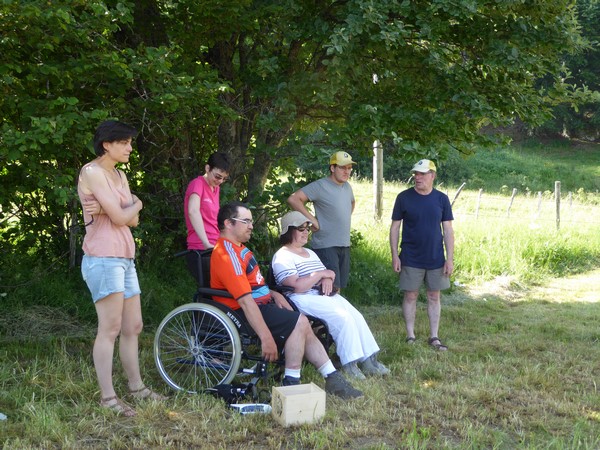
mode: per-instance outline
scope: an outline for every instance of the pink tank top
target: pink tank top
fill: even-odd
[[[135,256],[135,243],[129,226],[125,225],[118,226],[113,223],[107,214],[94,215],[93,218],[84,211],[83,213],[85,224],[90,224],[85,227],[85,234],[82,247],[85,254],[89,256],[102,257],[116,257],[129,258],[133,259]],[[111,179],[107,177],[108,183],[115,196],[118,198],[122,207],[126,207],[131,205],[133,201],[130,190],[126,184],[121,180],[119,184],[115,184]],[[81,201],[85,199],[94,199],[94,195],[83,193],[78,182],[78,194]],[[122,174],[118,171],[120,178],[122,178]]]

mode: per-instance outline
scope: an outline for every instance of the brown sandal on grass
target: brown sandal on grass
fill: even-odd
[[[429,345],[433,347],[435,349],[439,351],[447,351],[448,347],[442,343],[440,339],[437,337],[431,337],[428,341]]]
[[[104,408],[109,409],[125,417],[133,417],[137,415],[136,411],[132,407],[122,400],[116,396],[106,398],[102,398],[100,402],[100,406]]]
[[[130,390],[130,393],[135,399],[140,400],[148,399],[150,400],[163,401],[168,398],[153,391],[146,386],[142,386],[142,387],[136,390]]]
[[[416,338],[414,337],[407,337],[405,341],[406,343],[410,345],[415,344],[416,340]]]

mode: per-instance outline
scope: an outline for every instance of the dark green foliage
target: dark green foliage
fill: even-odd
[[[51,264],[74,266],[82,234],[80,209],[75,195],[78,169],[93,157],[90,142],[95,127],[105,118],[119,118],[141,130],[127,172],[133,190],[144,202],[140,226],[135,231],[141,261],[160,260],[184,247],[182,200],[186,184],[200,172],[209,154],[218,149],[235,157],[231,184],[223,189],[224,200],[243,199],[255,206],[258,225],[254,245],[260,255],[273,253],[278,218],[287,208],[284,200],[294,189],[327,173],[328,155],[341,148],[366,161],[356,169],[359,176],[368,177],[370,149],[375,138],[385,143],[389,179],[404,179],[407,167],[423,155],[435,160],[444,170],[440,181],[455,182],[480,176],[459,170],[458,160],[494,138],[478,133],[483,126],[509,124],[516,115],[534,125],[546,119],[550,106],[560,101],[586,102],[585,92],[564,82],[560,54],[577,54],[583,47],[571,1],[561,0],[530,5],[517,2],[399,2],[395,0],[327,2],[297,0],[252,2],[142,0],[134,2],[6,0],[0,4],[0,210],[0,243],[2,254],[33,255],[41,267]],[[581,2],[591,12],[579,15],[586,28],[593,29],[595,5]],[[305,162],[305,171],[298,171],[294,159]],[[541,90],[536,82],[543,78],[545,83]]]
[[[343,295],[356,305],[398,305],[401,301],[401,294],[398,289],[398,275],[391,268],[391,264],[387,259],[381,260],[381,253],[375,250],[377,243],[353,229],[351,235],[351,275],[348,287],[344,291]]]
[[[141,131],[137,141],[138,157],[132,158],[129,176],[132,190],[145,199],[146,216],[156,217],[154,229],[151,221],[145,221],[139,232],[152,247],[152,238],[173,230],[176,225],[169,221],[180,202],[181,184],[198,169],[176,170],[192,158],[177,142],[182,139],[197,139],[197,132],[186,132],[191,126],[201,131],[203,126],[193,117],[205,109],[211,97],[206,71],[178,67],[176,50],[167,46],[128,46],[128,36],[135,35],[136,24],[133,3],[119,3],[113,8],[100,1],[54,2],[50,5],[41,1],[26,2],[6,1],[2,6],[0,53],[11,63],[0,68],[0,98],[1,124],[0,153],[1,169],[0,208],[15,219],[2,223],[2,243],[21,252],[30,251],[53,258],[68,251],[70,239],[74,238],[73,224],[79,221],[79,207],[75,199],[78,168],[94,157],[91,147],[92,133],[99,122],[112,116],[135,125]],[[173,172],[181,172],[182,178],[173,177]],[[149,196],[160,201],[146,201]]]
[[[578,0],[576,5],[578,20],[581,27],[582,36],[589,42],[589,46],[581,53],[576,55],[570,55],[565,58],[570,73],[569,82],[575,85],[585,87],[587,95],[576,104],[562,103],[554,109],[554,117],[541,128],[540,132],[588,140],[598,141],[600,137],[600,84],[598,76],[600,72],[600,3],[595,0]]]

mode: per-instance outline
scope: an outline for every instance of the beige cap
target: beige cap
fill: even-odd
[[[431,161],[427,159],[422,159],[415,164],[412,169],[411,172],[417,172],[426,173],[430,171],[436,172],[436,168],[435,164]]]
[[[301,213],[297,211],[292,211],[285,214],[281,219],[281,229],[280,236],[284,235],[288,230],[290,226],[298,227],[308,222],[312,224],[310,220]]]

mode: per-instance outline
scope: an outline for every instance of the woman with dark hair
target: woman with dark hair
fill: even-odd
[[[334,271],[326,269],[319,258],[311,249],[305,248],[311,223],[303,214],[297,211],[293,211],[284,215],[281,220],[280,242],[283,247],[275,253],[272,262],[272,268],[277,284],[294,288],[289,298],[303,314],[315,317],[325,322],[336,344],[336,350],[342,364],[342,370],[349,376],[359,379],[364,379],[366,375],[387,375],[390,371],[377,360],[377,354],[380,350],[362,314],[333,289],[335,275]]]
[[[93,350],[93,357],[101,393],[101,406],[115,411],[128,417],[136,416],[135,410],[116,395],[113,385],[112,374],[115,340],[119,336],[119,352],[122,365],[128,378],[129,392],[133,398],[160,400],[165,398],[146,387],[141,378],[138,354],[138,337],[143,327],[140,300],[140,289],[135,266],[135,244],[130,228],[138,225],[139,213],[143,206],[139,198],[131,193],[125,173],[115,167],[119,163],[127,163],[132,150],[132,139],[137,133],[134,127],[116,121],[106,121],[98,126],[94,138],[94,147],[97,157],[81,169],[78,182],[78,194],[82,205],[86,231],[83,243],[82,275],[92,295],[98,318],[98,328]]]
[[[187,246],[189,250],[202,250],[212,248],[219,237],[219,230],[217,224],[217,216],[220,205],[220,186],[228,177],[230,166],[230,161],[228,155],[217,152],[210,156],[205,166],[205,173],[199,176],[190,182],[185,193],[184,206],[184,212],[187,230]]]
[[[186,256],[188,270],[198,283],[201,283],[199,268],[200,251],[212,249],[219,237],[220,232],[217,223],[217,217],[220,206],[220,185],[228,179],[230,164],[228,154],[217,152],[210,155],[204,169],[205,173],[192,180],[187,187],[184,200],[184,213],[187,231],[187,247],[190,251]]]

